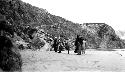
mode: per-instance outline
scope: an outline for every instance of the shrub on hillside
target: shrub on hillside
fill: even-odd
[[[2,36],[0,36],[0,48],[1,46],[0,51],[0,68],[4,71],[20,71],[21,69],[22,63],[21,56],[18,52],[14,52],[14,49],[13,51],[14,47],[10,39],[6,37]]]
[[[10,38],[11,38],[11,35],[13,38],[14,34],[13,36],[14,33],[12,29],[11,30],[11,26],[7,25],[7,22],[6,21],[2,21],[1,23],[0,21],[0,28],[1,26],[0,31],[0,36],[1,34],[0,39],[0,68],[4,71],[10,72],[17,71],[21,71],[22,63],[21,55],[19,53],[17,49],[18,48],[15,48]],[[5,26],[7,27],[4,27]],[[10,34],[7,34],[8,33]]]
[[[34,50],[42,48],[45,44],[45,42],[40,40],[39,38],[34,38],[31,43],[30,45],[33,47],[30,49],[36,49]]]

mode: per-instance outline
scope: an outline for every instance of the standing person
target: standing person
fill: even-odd
[[[81,51],[82,47],[79,41],[78,43],[78,48],[77,52],[78,54],[76,55],[81,55]]]
[[[78,51],[78,43],[80,39],[79,40],[79,35],[77,35],[77,37],[75,41],[75,46],[76,48],[74,52],[75,53],[79,52]]]
[[[78,42],[78,51],[77,49],[78,53],[77,51],[78,54],[76,55],[81,55],[82,47],[83,41],[82,37],[79,37]]]
[[[68,55],[69,53],[70,48],[67,40],[66,39],[65,45],[65,49],[68,50]]]
[[[60,43],[59,44],[58,49],[59,47],[59,52],[57,53],[61,53],[61,52],[63,48],[63,46],[62,42]]]
[[[81,37],[79,37],[78,41],[78,45],[77,43],[78,47],[77,53],[79,53],[76,55],[81,55],[81,51],[83,55],[83,52],[85,55],[86,43],[86,39]]]
[[[60,38],[58,42],[59,43],[58,46],[59,52],[57,53],[61,53],[61,52],[63,49],[63,44]]]
[[[53,47],[54,47],[54,51],[57,52],[58,47],[57,38],[55,36]]]
[[[85,55],[86,45],[86,40],[84,38],[82,46],[82,55],[84,53]]]
[[[76,55],[81,55],[81,51],[83,55],[83,52],[85,55],[86,43],[86,39],[81,37],[80,38],[78,44],[78,54]]]

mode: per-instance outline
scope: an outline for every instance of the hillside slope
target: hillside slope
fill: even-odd
[[[120,38],[115,34],[114,29],[108,25],[106,24],[93,24],[89,23],[85,24],[86,26],[86,28],[81,28],[84,27],[79,25],[81,24],[74,23],[63,18],[58,16],[53,15],[48,12],[44,9],[33,6],[27,3],[23,2],[20,0],[0,0],[0,14],[6,16],[6,20],[12,24],[14,30],[17,35],[22,37],[23,39],[27,39],[31,36],[32,32],[31,30],[34,29],[38,28],[39,29],[44,29],[45,33],[49,34],[54,37],[57,36],[58,38],[59,34],[62,38],[67,39],[67,38],[74,39],[76,38],[76,35],[81,35],[83,37],[87,38],[88,44],[89,45],[88,48],[99,48],[101,46],[105,46],[101,48],[104,48],[106,46],[107,49],[107,46],[111,48],[124,48],[124,44]],[[115,45],[117,46],[114,46]]]
[[[23,32],[23,29],[24,31],[26,26],[30,26],[34,28],[38,26],[44,25],[48,25],[47,26],[47,27],[45,26],[45,30],[46,28],[47,30],[44,31],[47,31],[48,30],[48,27],[52,27],[49,25],[55,25],[57,26],[58,24],[63,25],[61,24],[65,24],[65,29],[61,27],[61,29],[66,30],[66,32],[68,31],[72,33],[76,33],[76,30],[79,30],[79,26],[76,24],[70,21],[66,20],[63,18],[58,16],[52,15],[49,13],[44,9],[33,6],[27,3],[25,3],[20,0],[1,0],[0,3],[0,8],[1,6],[0,12],[1,14],[6,16],[6,18],[10,23],[14,25],[16,33],[17,32],[21,32],[19,31]],[[54,31],[56,33],[55,29]],[[56,29],[58,28],[54,28]],[[49,31],[51,31],[50,29]]]

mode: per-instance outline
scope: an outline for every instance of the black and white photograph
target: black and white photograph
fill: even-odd
[[[125,0],[0,0],[0,72],[125,72]]]

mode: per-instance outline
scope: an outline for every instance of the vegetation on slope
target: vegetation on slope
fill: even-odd
[[[117,36],[112,28],[106,24],[96,24],[88,23],[84,25],[86,25],[86,29],[82,28],[84,26],[80,26],[80,24],[77,24],[67,20],[61,17],[53,15],[49,13],[44,9],[33,6],[27,3],[23,2],[20,0],[1,0],[0,3],[0,12],[1,14],[6,16],[7,21],[11,23],[15,32],[17,35],[26,40],[28,40],[28,38],[32,39],[32,34],[39,29],[44,29],[45,33],[49,34],[51,37],[60,36],[65,39],[69,38],[72,39],[76,38],[76,35],[81,35],[83,37],[87,38],[89,46],[89,48],[97,48],[101,46],[103,47],[104,46],[103,43],[105,43],[107,47],[107,45],[111,43],[113,46],[118,44],[119,45],[124,45],[122,41]],[[123,48],[123,46],[120,46],[120,48]],[[39,28],[36,30],[34,29]],[[112,42],[113,40],[113,44]],[[31,32],[33,33],[30,33]]]

